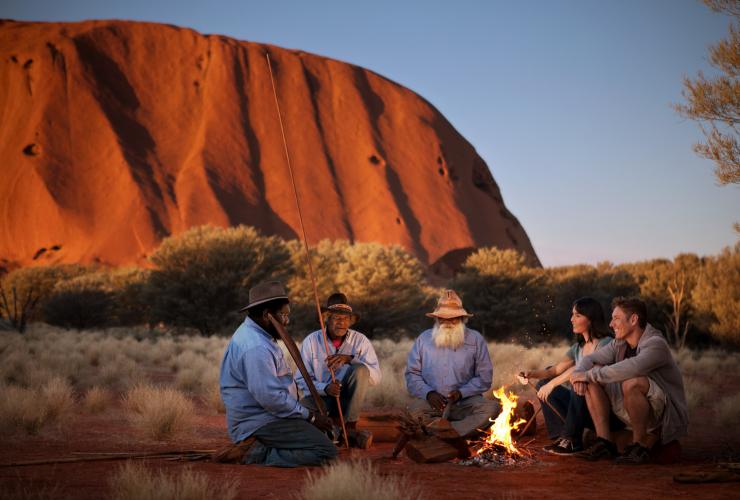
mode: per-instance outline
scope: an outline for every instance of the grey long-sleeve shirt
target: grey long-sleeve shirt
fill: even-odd
[[[621,382],[629,379],[643,376],[648,377],[658,384],[667,397],[666,406],[663,416],[661,437],[664,444],[686,435],[688,427],[688,413],[682,377],[667,342],[659,330],[648,324],[637,345],[637,354],[633,357],[625,359],[625,355],[628,345],[624,340],[616,340],[583,358],[575,368],[575,372],[585,372],[589,382],[604,384]]]

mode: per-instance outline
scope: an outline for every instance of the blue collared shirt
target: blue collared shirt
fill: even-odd
[[[263,329],[251,319],[247,317],[234,334],[226,349],[221,367],[220,378],[220,391],[226,410],[228,432],[233,442],[237,443],[248,437],[263,425],[283,418],[308,418],[308,410],[299,404],[297,390],[290,367],[286,362],[282,351],[275,340]]]
[[[408,356],[405,378],[408,391],[414,397],[424,399],[430,391],[436,391],[446,397],[452,390],[459,390],[463,397],[481,394],[489,390],[492,383],[493,369],[485,340],[477,331],[466,328],[463,345],[456,349],[438,348],[434,343],[431,329],[424,331],[416,340]]]
[[[370,340],[360,332],[349,329],[343,342],[338,349],[329,341],[329,348],[330,354],[345,354],[354,356],[352,363],[361,363],[369,369],[369,381],[371,385],[375,385],[381,381],[381,374],[378,359]],[[310,377],[320,394],[325,395],[325,388],[331,381],[331,375],[326,362],[327,356],[322,331],[318,330],[308,335],[304,340],[301,346],[301,354]],[[309,395],[308,388],[302,375],[299,371],[296,375],[296,382],[305,396]],[[334,372],[337,380],[342,380],[349,369],[348,365],[344,365]]]

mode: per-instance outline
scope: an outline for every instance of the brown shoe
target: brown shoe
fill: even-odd
[[[348,432],[349,436],[349,440],[350,446],[361,449],[365,450],[369,449],[372,445],[373,436],[371,432],[366,430],[353,430]]]
[[[253,437],[249,437],[239,443],[228,445],[218,450],[212,455],[211,460],[217,463],[243,463],[246,455],[257,440]]]

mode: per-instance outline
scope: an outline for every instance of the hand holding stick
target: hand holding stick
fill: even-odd
[[[525,377],[523,372],[520,372],[517,376],[518,381],[523,385],[527,385],[531,387],[536,393],[538,392],[536,386],[526,377]],[[547,399],[541,399],[540,401],[548,406],[560,419],[565,424],[565,418],[551,405]]]

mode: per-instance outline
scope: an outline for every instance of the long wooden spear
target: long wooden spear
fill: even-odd
[[[302,233],[305,252],[305,256],[311,281],[324,344],[327,356],[331,356],[327,335],[320,304],[315,277],[313,270],[305,227],[303,220],[298,194],[288,149],[279,102],[275,85],[269,52],[265,54],[278,116],[286,160],[289,172]],[[340,401],[339,395],[336,395],[336,402],[344,439],[345,446],[349,449],[349,444],[347,432]],[[333,369],[329,367],[332,383],[336,383],[335,373]]]

